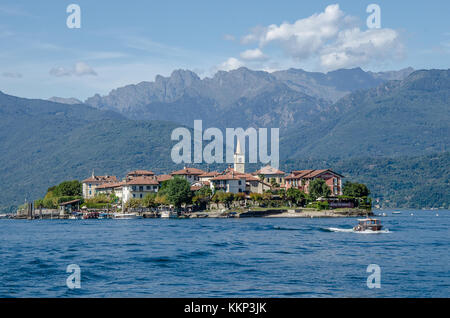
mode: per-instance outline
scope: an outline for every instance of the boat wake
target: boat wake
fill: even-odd
[[[332,227],[324,229],[331,232],[342,232],[349,233],[368,234],[378,234],[387,233],[391,233],[388,229],[377,231],[368,230],[362,231],[356,231],[353,229],[349,229],[335,228]]]

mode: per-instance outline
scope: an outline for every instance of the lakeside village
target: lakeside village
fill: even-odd
[[[111,218],[124,219],[140,217],[153,218],[192,218],[215,217],[227,218],[244,217],[339,217],[372,215],[371,209],[372,205],[369,189],[363,184],[347,182],[343,184],[344,176],[330,169],[314,170],[298,170],[286,173],[267,165],[252,173],[245,172],[245,156],[238,141],[234,158],[234,167],[229,166],[225,171],[204,171],[200,169],[189,167],[163,175],[156,175],[150,170],[137,170],[129,172],[121,182],[114,176],[95,176],[94,171],[90,177],[80,182],[76,180],[63,182],[57,186],[51,187],[44,198],[25,204],[18,209],[16,218],[37,219],[88,219]]]

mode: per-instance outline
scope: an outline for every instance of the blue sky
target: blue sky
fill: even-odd
[[[379,71],[397,69],[411,66],[417,69],[447,68],[450,55],[450,23],[448,17],[450,2],[446,0],[412,1],[274,1],[256,0],[238,1],[184,0],[148,1],[60,0],[46,1],[2,0],[0,7],[0,91],[21,97],[42,98],[57,96],[84,99],[97,93],[106,94],[111,90],[124,85],[153,80],[157,74],[168,76],[175,69],[191,69],[202,77],[211,76],[218,70],[228,70],[241,66],[270,71],[292,67],[313,71],[328,71],[339,68],[360,66],[366,70]],[[377,3],[381,9],[381,29],[369,30],[366,24],[367,5]],[[66,8],[71,2],[81,6],[81,29],[68,29]]]

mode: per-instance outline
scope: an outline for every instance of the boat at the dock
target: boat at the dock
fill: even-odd
[[[113,215],[113,219],[136,219],[141,217],[136,214],[137,213],[114,213]]]
[[[101,213],[98,212],[86,212],[88,213],[83,213],[83,219],[97,219],[99,218],[99,214]]]
[[[178,218],[178,214],[176,212],[170,211],[161,211],[160,216],[162,218]]]
[[[371,218],[367,218],[365,219],[358,219],[359,223],[353,228],[353,230],[358,232],[371,231],[376,232],[381,231],[383,226],[381,224],[380,220]]]
[[[70,220],[78,220],[83,219],[83,213],[79,212],[73,212],[69,217]]]

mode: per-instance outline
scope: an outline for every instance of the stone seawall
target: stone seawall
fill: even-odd
[[[291,217],[296,218],[327,218],[350,217],[362,217],[373,216],[373,212],[365,210],[357,209],[350,209],[328,210],[317,210],[303,209],[305,210],[295,211],[291,210],[280,213],[264,216],[269,217],[275,218],[276,217],[283,218],[287,218]]]

